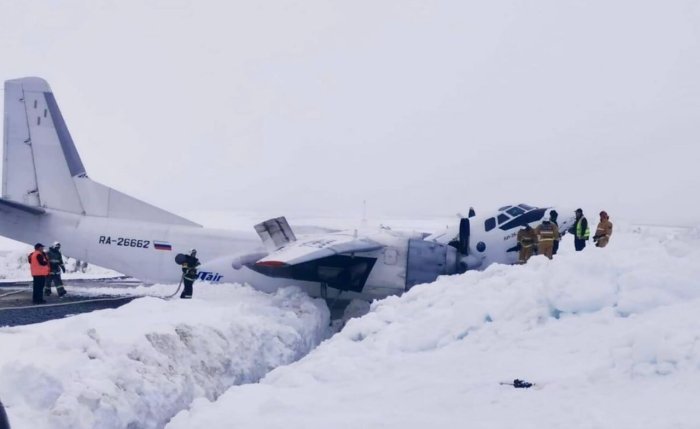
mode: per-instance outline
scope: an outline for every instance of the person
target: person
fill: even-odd
[[[578,208],[575,212],[576,220],[570,231],[574,236],[575,251],[581,251],[586,247],[586,242],[590,236],[590,230],[587,219],[585,217],[581,208]]]
[[[533,228],[527,223],[523,228],[519,230],[517,236],[517,240],[519,252],[519,264],[525,264],[533,254],[535,246],[537,243],[537,237]]]
[[[181,299],[188,299],[192,298],[193,292],[193,284],[197,277],[197,268],[200,264],[199,260],[196,257],[197,252],[196,249],[192,249],[189,255],[186,256],[186,259],[182,266],[184,289],[180,296]]]
[[[556,210],[552,209],[550,212],[549,217],[550,222],[557,226],[558,229],[558,213]],[[560,237],[559,239],[555,240],[553,244],[553,255],[556,255],[558,251],[560,241]]]
[[[549,259],[553,258],[554,243],[560,239],[560,233],[557,225],[551,222],[549,218],[545,218],[541,224],[534,229],[537,236],[538,250],[539,254],[545,255]]]
[[[36,243],[34,247],[35,250],[28,257],[28,262],[29,260],[31,274],[33,278],[33,304],[41,304],[45,303],[42,295],[50,269],[48,260],[44,252],[44,246],[40,243]]]
[[[593,239],[597,247],[601,248],[605,247],[608,243],[611,235],[612,234],[613,224],[610,222],[609,217],[606,211],[600,211],[600,221],[597,227],[596,232]]]
[[[51,286],[52,282],[56,285],[57,295],[62,298],[66,293],[61,277],[61,272],[65,273],[66,270],[64,264],[62,255],[60,249],[62,245],[58,242],[54,242],[54,244],[49,247],[48,257],[50,269],[50,273],[47,279],[44,291],[45,296],[51,296]]]

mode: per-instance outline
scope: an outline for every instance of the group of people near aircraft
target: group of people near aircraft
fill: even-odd
[[[44,296],[49,296],[52,294],[51,285],[55,285],[59,299],[67,294],[60,275],[66,271],[61,250],[61,243],[55,242],[46,253],[43,243],[35,243],[34,250],[28,257],[28,261],[30,265],[30,271],[33,278],[33,291],[32,300],[34,304],[42,304],[46,303]],[[197,253],[196,249],[192,249],[189,255],[182,255],[183,259],[181,265],[184,288],[180,298],[185,299],[191,298],[193,294],[193,284],[198,275],[197,268],[200,264],[199,260],[195,257]]]
[[[548,217],[546,216],[540,225],[533,229],[528,223],[518,232],[517,237],[520,264],[525,264],[534,254],[541,254],[550,259],[557,253],[561,236],[557,222],[558,214],[555,210],[551,210]],[[576,222],[568,232],[574,235],[574,245],[576,251],[582,251],[590,237],[590,228],[581,208],[575,210]],[[596,246],[601,248],[607,246],[612,232],[613,226],[606,211],[600,211],[600,219],[593,240]]]
[[[44,296],[50,296],[52,293],[51,289],[52,283],[55,285],[57,293],[60,298],[67,294],[60,275],[66,271],[61,251],[61,243],[55,242],[49,247],[49,251],[45,252],[43,244],[39,243],[35,244],[34,251],[28,257],[28,261],[30,265],[30,271],[33,278],[33,293],[32,300],[34,304],[41,304],[45,303]]]

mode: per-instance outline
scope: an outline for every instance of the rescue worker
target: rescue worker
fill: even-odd
[[[575,212],[576,220],[570,231],[574,236],[575,251],[581,251],[586,247],[586,242],[590,236],[590,230],[587,219],[584,217],[582,209],[578,208]]]
[[[50,272],[49,262],[44,252],[44,247],[40,242],[34,245],[34,252],[29,255],[28,258],[31,274],[33,278],[33,304],[41,304],[45,303],[42,295],[47,278]]]
[[[609,217],[606,211],[600,211],[600,221],[597,227],[596,232],[593,239],[597,247],[603,248],[608,244],[611,234],[612,234],[613,224],[610,222]]]
[[[47,279],[44,291],[45,296],[51,296],[51,287],[52,281],[56,286],[56,288],[59,298],[64,296],[66,292],[61,279],[61,272],[65,273],[66,270],[64,264],[61,252],[60,253],[61,244],[58,242],[54,242],[53,246],[49,247],[48,257],[50,268],[50,273]]]
[[[534,229],[537,236],[538,250],[538,254],[545,255],[548,259],[552,259],[553,255],[554,243],[560,239],[560,233],[557,225],[551,222],[549,218],[545,218],[541,224]]]
[[[558,213],[556,210],[552,209],[550,212],[549,218],[550,222],[557,226],[558,229]],[[554,241],[553,251],[553,255],[556,255],[558,251],[560,240],[561,239],[558,239]]]
[[[189,255],[186,256],[186,259],[182,266],[184,289],[180,296],[181,299],[188,299],[192,298],[193,292],[193,284],[197,277],[197,268],[200,264],[199,260],[196,257],[197,249],[192,249]]]
[[[518,231],[517,238],[519,253],[519,264],[525,264],[528,260],[534,253],[535,246],[537,243],[537,237],[534,229],[527,223],[523,228]]]

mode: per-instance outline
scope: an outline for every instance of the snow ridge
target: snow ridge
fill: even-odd
[[[435,283],[416,287],[402,297],[391,297],[373,304],[367,316],[349,321],[343,330],[298,362],[273,371],[257,384],[233,387],[212,404],[199,401],[173,419],[167,429],[244,427],[251,428],[299,428],[350,427],[417,428],[509,427],[544,428],[697,427],[700,413],[694,403],[700,392],[700,240],[697,234],[674,230],[619,227],[608,248],[575,253],[566,239],[555,262],[538,256],[525,266],[493,266],[484,271],[442,278]],[[538,383],[538,388],[526,391],[498,384],[518,377]]]
[[[326,336],[329,314],[323,301],[311,299],[296,288],[283,289],[273,295],[262,294],[247,287],[231,285],[203,285],[198,285],[196,298],[188,301],[141,298],[115,310],[106,310],[36,325],[0,329],[0,395],[8,409],[14,429],[111,428],[148,429],[163,427],[174,414],[185,408],[196,398],[214,400],[231,385],[255,382],[275,367],[295,361],[310,351]]]

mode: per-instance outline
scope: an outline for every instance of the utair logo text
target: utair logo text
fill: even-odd
[[[224,277],[218,273],[202,271],[201,270],[198,274],[197,279],[203,281],[218,282]]]

